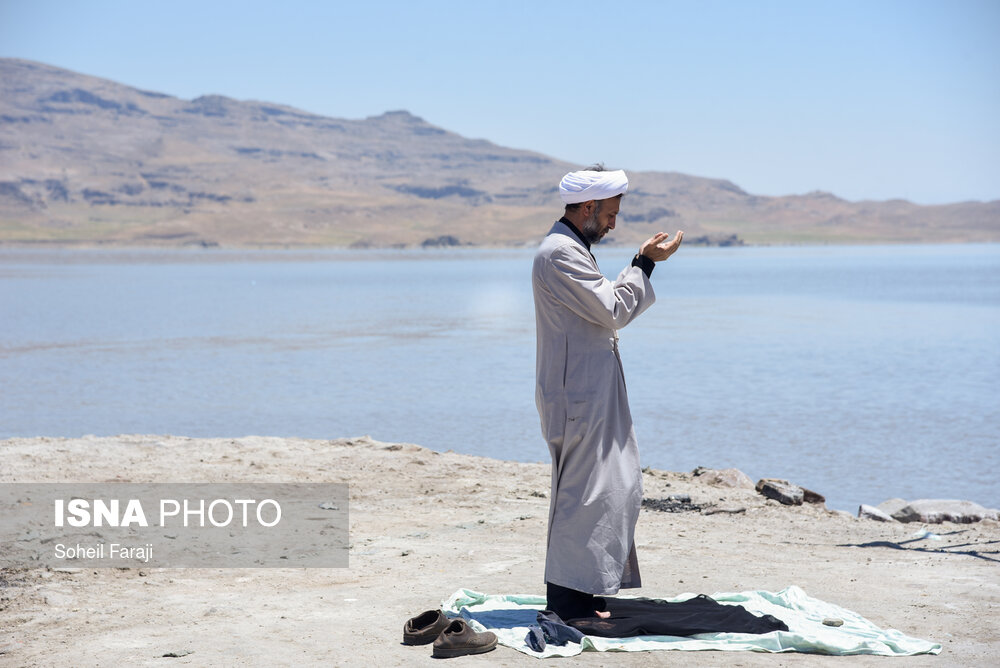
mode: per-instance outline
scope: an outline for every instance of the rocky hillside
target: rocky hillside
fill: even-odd
[[[268,246],[307,245],[392,247],[431,244],[517,245],[535,243],[560,212],[555,186],[564,172],[581,167],[532,152],[506,148],[454,134],[401,110],[358,121],[323,117],[282,105],[209,95],[188,101],[28,61],[0,58],[0,243],[110,243],[134,245],[183,245]],[[1000,240],[1000,201],[921,207],[905,201],[847,202],[824,192],[788,197],[754,197],[729,181],[662,172],[630,172],[631,186],[613,242],[631,244],[657,230],[685,229],[689,238],[718,243]]]

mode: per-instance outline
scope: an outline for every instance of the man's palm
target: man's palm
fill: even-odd
[[[658,233],[643,243],[640,249],[640,254],[647,257],[655,262],[659,262],[667,259],[677,250],[681,243],[683,238],[683,231],[678,231],[673,239],[669,240],[669,233]]]

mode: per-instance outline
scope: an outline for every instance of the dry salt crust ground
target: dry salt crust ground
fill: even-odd
[[[461,587],[492,593],[543,593],[542,562],[548,502],[549,466],[437,452],[416,445],[379,443],[366,437],[325,441],[285,438],[191,439],[166,435],[71,439],[34,438],[0,441],[1,482],[119,481],[142,482],[345,482],[350,484],[351,566],[345,569],[185,569],[7,570],[0,575],[0,665],[5,666],[247,666],[300,665],[440,666],[429,648],[401,645],[404,620],[434,606]],[[593,666],[908,666],[995,666],[1000,650],[1000,524],[929,526],[944,539],[908,544],[933,551],[846,547],[875,541],[904,542],[922,527],[860,520],[814,506],[784,507],[751,491],[711,486],[688,474],[648,470],[644,478],[647,498],[689,493],[694,503],[733,512],[641,512],[637,540],[645,587],[638,594],[654,596],[763,589],[777,591],[794,583],[812,596],[855,611],[880,626],[943,644],[942,654],[900,658],[726,652],[587,653],[570,659],[548,659],[547,663]],[[502,646],[490,654],[450,659],[455,665],[536,666],[539,662]],[[995,561],[956,553],[976,549]]]

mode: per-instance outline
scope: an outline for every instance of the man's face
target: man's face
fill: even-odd
[[[617,216],[619,212],[621,200],[620,196],[608,199],[595,201],[593,213],[585,220],[581,231],[591,244],[599,243],[607,233],[615,228]]]

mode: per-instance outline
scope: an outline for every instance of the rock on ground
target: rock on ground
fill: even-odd
[[[738,469],[730,468],[719,470],[711,469],[703,467],[698,467],[692,472],[694,476],[698,478],[700,482],[722,487],[728,487],[742,489],[754,489],[754,484],[751,478]]]
[[[756,486],[756,490],[765,497],[776,500],[785,505],[802,505],[804,498],[804,490],[800,487],[792,484],[785,480],[773,479],[761,479]]]
[[[895,522],[896,520],[890,515],[876,507],[864,504],[859,506],[858,517],[862,519],[867,519],[885,522]]]
[[[893,498],[885,501],[878,505],[877,508],[883,512],[891,516],[900,510],[908,504],[906,500],[899,498]]]
[[[892,514],[892,517],[902,522],[942,523],[947,521],[963,524],[979,522],[985,519],[995,520],[1000,519],[1000,511],[993,509],[989,509],[970,501],[952,500],[923,499],[914,501]]]

